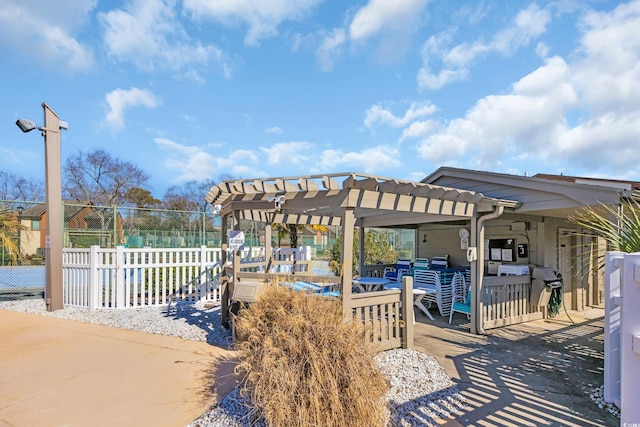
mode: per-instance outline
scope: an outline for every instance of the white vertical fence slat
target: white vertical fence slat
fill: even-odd
[[[604,400],[608,402],[613,403],[620,407],[621,403],[620,399],[621,391],[621,357],[620,346],[621,310],[621,300],[622,270],[624,258],[624,253],[620,252],[607,252],[605,258],[605,305],[604,344]]]
[[[640,304],[640,253],[625,254],[622,275],[622,285],[621,294],[622,300],[620,337],[621,345],[621,425],[637,425],[640,421],[640,405],[638,405],[638,397],[640,393],[640,314],[639,308]]]
[[[125,259],[124,252],[125,248],[122,246],[117,246],[116,249],[115,284],[115,308],[124,308],[129,304],[125,305]]]
[[[99,253],[98,255],[99,246],[91,246],[89,254],[89,272],[88,291],[89,301],[88,305],[89,309],[94,310],[101,306],[102,289],[99,278],[99,271],[98,267],[99,259]]]
[[[178,301],[202,302],[220,300],[220,284],[218,278],[221,271],[221,249],[203,246],[196,248],[177,249],[167,248],[128,248],[121,246],[114,248],[103,248],[93,246],[87,249],[64,248],[63,255],[64,304],[70,306],[87,307],[91,309],[104,308],[121,308],[168,305],[170,296],[174,295]],[[274,249],[274,258],[285,261],[310,259],[310,248],[304,247],[291,250]],[[241,259],[248,261],[264,259],[264,247],[241,250]],[[300,270],[307,267],[299,264],[296,269]]]

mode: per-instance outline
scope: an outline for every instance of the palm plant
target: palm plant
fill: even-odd
[[[640,252],[640,202],[635,198],[626,199],[621,205],[613,205],[601,203],[598,207],[584,206],[575,213],[569,216],[569,221],[580,226],[588,232],[583,235],[599,237],[605,240],[609,250],[629,253],[636,252]]]
[[[272,228],[276,230],[277,235],[278,239],[278,246],[281,246],[281,240],[289,235],[291,249],[292,248],[298,248],[298,233],[304,230],[304,225],[272,223]],[[325,226],[313,224],[312,227],[313,231],[318,232],[327,232],[328,230]]]
[[[13,264],[16,264],[22,260],[21,254],[15,236],[18,229],[25,229],[19,222],[14,212],[3,206],[0,206],[0,245],[9,255]]]

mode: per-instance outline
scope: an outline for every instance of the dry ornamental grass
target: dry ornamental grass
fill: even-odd
[[[365,343],[363,329],[354,322],[344,322],[340,300],[290,290],[279,285],[268,285],[257,301],[244,309],[233,319],[238,336],[245,338],[236,345],[241,355],[237,370],[244,375],[243,392],[249,396],[257,414],[263,417],[267,424],[274,427],[297,426],[385,426],[390,414],[384,397],[390,386],[374,362],[372,348]]]

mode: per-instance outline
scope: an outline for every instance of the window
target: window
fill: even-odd
[[[34,231],[40,231],[40,221],[38,220],[33,220],[31,224],[31,229]]]

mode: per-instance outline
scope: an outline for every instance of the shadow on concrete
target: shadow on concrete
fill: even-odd
[[[217,402],[227,395],[239,384],[240,377],[233,372],[238,362],[237,354],[213,358],[209,356],[204,358],[202,363],[201,378],[201,385],[196,392],[200,397],[200,403],[215,401]]]
[[[597,310],[588,317],[581,317],[582,313],[572,314],[575,324],[560,316],[550,321],[538,321],[489,330],[486,336],[471,335],[464,316],[456,317],[452,325],[438,315],[433,323],[424,317],[416,324],[416,349],[437,358],[466,398],[468,406],[448,419],[445,425],[454,426],[485,425],[498,426],[618,426],[621,421],[590,399],[590,392],[603,383],[604,353],[604,324],[601,310]]]

